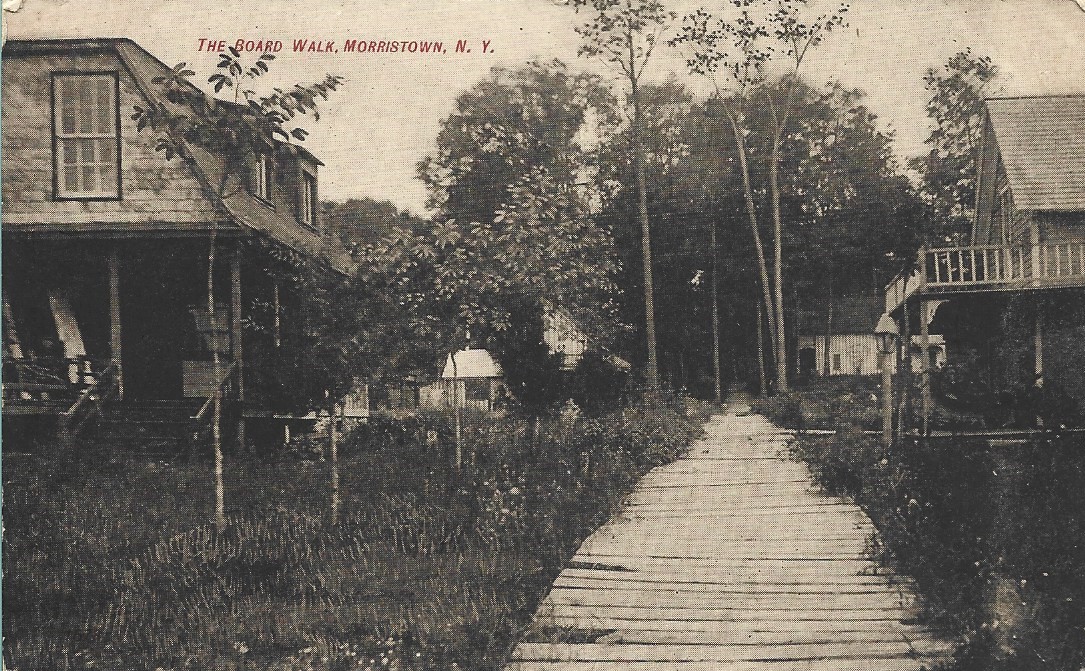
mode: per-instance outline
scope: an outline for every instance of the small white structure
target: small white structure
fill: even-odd
[[[561,366],[563,370],[572,370],[578,365],[587,348],[587,338],[577,325],[572,316],[566,309],[547,303],[544,318],[543,340],[551,352],[562,357]]]
[[[505,394],[504,373],[499,364],[486,349],[474,349],[468,348],[449,355],[442,373],[442,405],[446,407],[472,407],[486,411],[493,409],[495,405]]]
[[[863,296],[841,297],[833,306],[832,333],[826,350],[825,322],[827,309],[820,306],[802,315],[798,339],[798,371],[802,376],[824,376],[827,367],[829,375],[876,375],[880,373],[878,342],[873,330],[881,314],[882,302],[877,296]],[[944,366],[946,362],[946,348],[943,336],[931,334],[929,355],[932,369]],[[913,372],[920,372],[922,348],[919,335],[912,335]],[[895,357],[891,364],[896,371]]]

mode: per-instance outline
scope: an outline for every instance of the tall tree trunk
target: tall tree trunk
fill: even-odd
[[[774,281],[773,285],[775,317],[775,339],[777,391],[788,392],[788,380],[786,338],[783,298],[782,241],[782,225],[780,207],[780,192],[778,180],[781,134],[787,119],[786,114],[778,126],[774,135],[770,161],[769,172],[774,234]]]
[[[225,523],[224,500],[224,457],[222,449],[221,428],[222,413],[221,360],[218,350],[218,342],[215,318],[214,273],[216,259],[217,229],[212,227],[208,252],[207,295],[209,322],[209,341],[212,354],[212,383],[216,385],[213,392],[212,433],[212,445],[214,457],[215,503],[215,519],[217,524],[221,525]]]
[[[827,305],[824,336],[823,350],[824,354],[823,358],[822,373],[823,377],[829,377],[831,373],[830,363],[831,341],[833,334],[834,298],[832,275],[831,270],[827,282]]]
[[[764,250],[759,230],[756,210],[749,170],[745,139],[737,117],[729,111],[727,115],[735,138],[740,169],[742,175],[746,208],[754,242],[761,282],[763,306],[768,323],[770,336],[775,340],[775,335],[777,328],[774,315],[771,287]]]
[[[713,359],[714,385],[716,403],[722,403],[721,363],[720,350],[720,327],[718,293],[718,258],[716,222],[713,218],[711,225],[711,233],[710,240],[712,255],[711,281],[712,313]]]
[[[331,487],[330,498],[331,520],[334,525],[338,522],[340,505],[340,476],[339,469],[337,419],[334,401],[329,407],[329,458],[331,469]]]
[[[641,127],[641,106],[639,96],[639,84],[635,69],[631,68],[630,73],[631,94],[633,107],[633,116],[631,129],[638,198],[638,217],[640,221],[642,247],[647,346],[647,366],[646,375],[650,391],[658,391],[659,385],[656,333],[654,311],[654,295],[650,227],[648,215],[645,172]]]
[[[452,364],[453,372],[452,393],[454,414],[455,436],[455,444],[454,467],[457,472],[461,471],[463,456],[462,431],[462,419],[459,389],[460,381],[458,374],[457,356],[458,351],[454,348],[452,355]]]
[[[758,365],[760,388],[760,395],[767,395],[767,375],[764,348],[763,318],[763,306],[758,301],[756,313],[757,317],[756,329],[757,347]]]

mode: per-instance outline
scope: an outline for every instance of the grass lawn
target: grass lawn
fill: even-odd
[[[425,445],[426,424],[370,426],[345,437],[341,462],[342,514],[337,524],[328,520],[330,465],[313,455],[231,456],[227,459],[227,524],[214,526],[210,460],[154,459],[90,444],[66,458],[42,444],[29,455],[4,457],[4,662],[8,669],[231,669],[499,669],[561,565],[610,513],[644,470],[680,454],[698,432],[699,421],[669,408],[656,412],[631,407],[598,420],[535,422],[514,417],[476,422],[467,435],[474,462],[456,474],[442,451]],[[447,447],[447,426],[432,417],[438,426]]]

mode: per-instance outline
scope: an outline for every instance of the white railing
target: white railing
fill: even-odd
[[[1050,243],[1038,245],[1039,272],[1035,275],[1039,278],[1048,279],[1076,278],[1085,277],[1085,242],[1075,242]]]
[[[901,272],[886,288],[885,310],[892,313],[915,293],[929,289],[944,291],[973,288],[979,290],[1021,286],[1059,285],[1085,283],[1085,241],[1073,241],[1033,245],[999,246],[969,246],[940,248],[921,250],[918,266],[909,272]]]
[[[972,246],[935,249],[928,250],[926,255],[927,285],[969,285],[1011,282],[1028,279],[1030,267],[1030,251],[1025,247]]]

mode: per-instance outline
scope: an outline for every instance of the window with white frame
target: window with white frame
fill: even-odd
[[[252,190],[255,195],[266,201],[271,201],[274,181],[274,164],[272,160],[265,155],[260,155],[256,168],[253,174],[253,179]]]
[[[118,125],[117,76],[113,73],[94,74],[53,74],[54,164],[57,196],[63,198],[120,198],[119,174],[120,148]]]
[[[313,227],[317,227],[317,216],[318,208],[316,179],[314,175],[303,171],[302,176],[301,183],[299,220],[304,224]]]

